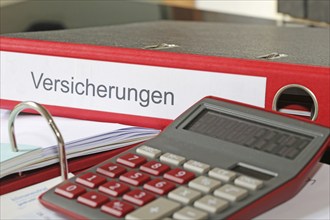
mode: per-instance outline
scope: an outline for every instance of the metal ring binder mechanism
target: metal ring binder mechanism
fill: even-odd
[[[61,170],[61,176],[64,181],[68,178],[68,168],[66,156],[64,140],[51,115],[43,106],[37,103],[31,101],[27,101],[19,104],[15,106],[11,113],[9,117],[9,123],[8,125],[10,142],[11,144],[12,150],[16,152],[18,151],[14,128],[14,123],[17,116],[20,112],[26,109],[32,109],[36,111],[44,117],[47,121],[54,133],[57,139],[58,144],[59,158]]]

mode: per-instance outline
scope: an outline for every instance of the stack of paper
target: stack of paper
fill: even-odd
[[[112,150],[121,147],[127,146],[147,140],[153,137],[159,133],[159,130],[136,127],[128,127],[106,133],[73,141],[66,143],[65,147],[67,156],[67,159]],[[40,148],[24,145],[19,147],[19,152],[12,152],[9,144],[1,144],[1,167],[0,178],[13,173],[35,169],[59,162],[58,149],[57,145],[44,148]]]
[[[0,143],[0,148],[1,152],[0,159],[1,164],[0,169],[0,178],[1,178],[16,171],[13,170],[18,170],[18,171],[28,165],[33,163],[38,160],[37,159],[41,157],[42,153],[40,148],[33,146],[26,145],[22,145],[20,146],[20,150],[17,152],[12,151],[9,143]]]
[[[0,149],[0,178],[13,173],[35,169],[59,162],[58,153],[58,148],[56,144],[56,139],[45,119],[38,115],[19,115],[15,121],[15,130],[18,146],[18,152],[12,152],[9,142],[8,123],[9,111],[1,110],[1,133],[0,140],[1,144]],[[155,129],[129,126],[120,124],[90,121],[73,119],[68,118],[54,117],[54,120],[62,134],[65,144],[67,159],[83,156],[106,151],[126,146],[145,141],[157,135],[160,131]]]

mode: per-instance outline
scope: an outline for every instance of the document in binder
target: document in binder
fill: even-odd
[[[56,139],[52,133],[48,123],[56,123],[64,139],[69,172],[77,173],[114,156],[132,147],[157,135],[160,131],[155,129],[136,127],[112,123],[107,123],[56,117],[52,120],[46,119],[38,115],[26,115],[15,117],[15,135],[18,141],[18,151],[14,152],[11,147],[10,136],[8,128],[9,118],[9,111],[1,110],[0,113],[0,180],[0,195],[37,183],[56,177],[60,174],[60,168],[58,152],[58,146],[54,145]]]
[[[192,104],[204,97],[211,95],[306,118],[322,125],[330,127],[330,105],[329,30],[319,28],[283,28],[272,26],[260,26],[214,23],[166,21],[151,22],[58,31],[10,34],[1,36],[1,108],[11,108],[21,100],[32,100],[45,105],[53,115],[95,120],[125,123],[134,125],[163,128]]]

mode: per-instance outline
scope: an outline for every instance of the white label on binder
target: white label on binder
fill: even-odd
[[[182,69],[122,63],[40,55],[1,51],[1,99],[22,101],[23,100],[32,100],[44,104],[84,109],[161,118],[174,119],[186,109],[203,97],[212,95],[261,107],[265,107],[266,77],[253,76]]]

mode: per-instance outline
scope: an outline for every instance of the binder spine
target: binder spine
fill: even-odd
[[[314,106],[319,108],[315,108],[315,123],[330,127],[330,116],[329,112],[330,106],[329,102],[330,98],[330,67],[283,63],[276,61],[253,60],[192,54],[177,53],[151,50],[113,47],[60,42],[52,42],[40,40],[21,39],[5,37],[1,37],[1,51],[8,51],[29,54],[36,54],[56,57],[79,58],[77,59],[104,61],[126,64],[134,64],[197,71],[204,71],[237,75],[257,77],[266,77],[266,88],[264,106],[267,109],[276,109],[277,95],[285,87],[292,84],[296,84],[307,89],[313,96],[315,101]],[[142,126],[146,123],[145,125],[160,128],[173,119],[161,115],[157,116],[146,115],[140,116],[128,114],[120,112],[96,111],[48,104],[50,110],[54,115],[74,117],[77,112],[70,112],[77,109],[84,119],[101,120],[113,120],[116,116],[115,122],[131,123]],[[1,107],[7,107],[22,100],[14,100],[1,97]],[[102,114],[102,118],[92,115],[95,113]],[[205,94],[206,96],[215,94]],[[191,77],[195,76],[191,73]],[[107,119],[110,115],[111,119]]]

